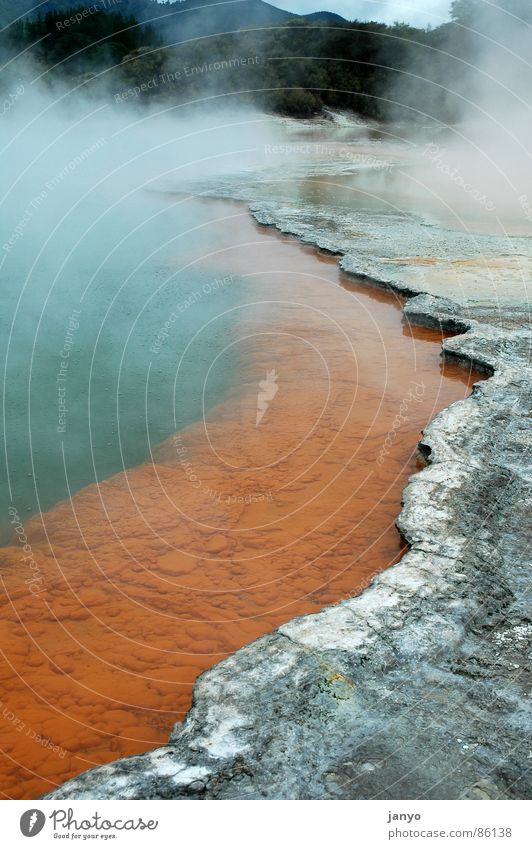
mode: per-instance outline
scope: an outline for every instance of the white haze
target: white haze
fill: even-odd
[[[213,353],[205,333],[182,370],[174,398],[175,366],[189,339],[212,315],[226,311],[238,294],[237,283],[214,298],[204,298],[198,310],[189,310],[173,331],[171,342],[155,357],[150,349],[176,304],[211,281],[215,272],[202,271],[196,261],[217,247],[216,215],[179,194],[190,180],[243,168],[263,156],[266,119],[249,110],[167,110],[140,110],[137,103],[116,105],[111,98],[91,101],[58,88],[54,93],[26,84],[22,95],[0,119],[0,269],[2,281],[2,310],[0,314],[0,354],[5,382],[5,442],[0,461],[0,539],[6,534],[7,508],[13,500],[21,511],[31,514],[65,498],[76,489],[145,460],[151,446],[201,415],[201,386]],[[65,336],[76,325],[67,380],[67,429],[60,432],[57,376],[62,362]],[[212,404],[225,390],[224,382],[212,385]],[[229,341],[232,331],[228,320],[219,331]]]
[[[399,102],[407,100],[413,85],[419,92],[416,120],[426,124],[436,123],[438,129],[430,132],[424,141],[417,140],[408,190],[412,197],[430,197],[448,209],[450,216],[478,221],[490,219],[498,232],[515,229],[524,234],[532,232],[532,161],[532,108],[530,94],[532,90],[532,29],[529,24],[486,4],[485,17],[478,21],[478,32],[461,31],[471,41],[466,61],[446,57],[447,71],[444,78],[438,78],[435,67],[441,56],[428,54],[409,70],[413,74],[436,79],[436,85],[426,84],[408,76],[399,82],[391,96]],[[449,99],[458,112],[459,122],[448,125],[437,104],[438,86],[445,83]],[[413,112],[405,109],[402,131],[407,139],[411,136],[407,128]]]

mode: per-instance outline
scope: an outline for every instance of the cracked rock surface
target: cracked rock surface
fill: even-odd
[[[176,726],[166,746],[93,769],[66,783],[45,798],[76,799],[264,798],[269,799],[528,799],[532,794],[529,703],[532,630],[526,536],[532,478],[531,460],[529,336],[524,309],[507,307],[501,316],[495,304],[459,304],[423,293],[407,301],[404,312],[411,322],[451,329],[463,334],[444,341],[444,355],[484,368],[492,377],[476,386],[471,396],[442,411],[425,430],[420,446],[428,465],[408,482],[397,526],[412,548],[399,564],[378,575],[361,595],[317,613],[296,619],[243,648],[201,676],[196,683],[192,707],[184,723]],[[338,252],[346,248],[337,232],[327,238]],[[283,225],[269,207],[267,223]],[[354,261],[344,258],[344,266],[356,272]]]

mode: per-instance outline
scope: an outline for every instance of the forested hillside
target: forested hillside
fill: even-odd
[[[266,109],[297,116],[314,115],[325,107],[350,109],[374,118],[407,117],[422,120],[429,116],[445,122],[453,121],[487,71],[473,61],[484,41],[494,43],[502,24],[522,18],[524,28],[532,18],[532,8],[528,0],[500,0],[507,14],[476,0],[458,0],[451,4],[452,21],[430,31],[398,23],[393,26],[372,22],[347,22],[322,12],[308,18],[294,17],[259,0],[213,6],[202,0],[161,4],[148,0],[104,0],[89,7],[58,2],[41,3],[37,16],[26,16],[5,29],[2,38],[3,52],[9,59],[24,50],[23,62],[13,62],[3,84],[30,66],[45,72],[47,82],[61,79],[84,84],[91,93],[123,94],[122,100],[165,99],[178,104],[204,96],[223,97],[226,102],[252,103]],[[9,4],[11,16],[15,7],[26,8],[27,0]]]

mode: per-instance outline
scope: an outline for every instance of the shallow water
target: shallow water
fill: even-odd
[[[521,236],[530,237],[530,216],[526,214],[526,190],[530,194],[530,170],[516,148],[514,158],[502,155],[504,149],[475,125],[447,129],[394,124],[373,128],[362,123],[355,126],[301,125],[294,121],[283,128],[275,143],[265,145],[261,172],[246,177],[257,199],[348,208],[352,211],[407,215],[455,232],[469,234],[473,251],[476,235],[489,235],[504,239]],[[502,243],[502,255],[508,253],[509,245]],[[515,252],[523,252],[522,242]]]
[[[404,546],[394,526],[405,481],[418,468],[415,447],[421,429],[441,408],[468,394],[476,375],[440,360],[441,333],[405,324],[398,299],[344,278],[334,260],[255,224],[243,205],[205,200],[197,214],[208,218],[208,249],[182,245],[167,261],[177,268],[194,261],[195,284],[156,354],[148,348],[131,369],[131,391],[136,393],[130,416],[133,432],[124,436],[126,471],[92,484],[25,523],[28,551],[17,540],[0,551],[3,586],[1,687],[2,692],[0,788],[6,796],[29,798],[94,765],[162,743],[189,707],[194,678],[225,655],[294,616],[312,612],[361,590],[375,573],[397,561]],[[194,390],[199,417],[180,418],[179,399],[187,396],[187,386]],[[154,391],[161,357],[173,358],[172,378],[164,371],[163,386]],[[114,369],[124,346],[113,352],[112,332],[106,350]],[[167,440],[159,421],[160,409],[172,423]],[[227,280],[204,292],[204,281]],[[195,332],[182,335],[183,318]]]
[[[118,210],[111,237],[107,218],[99,222],[70,257],[72,231],[65,243],[51,246],[29,275],[24,256],[9,258],[10,285],[2,290],[4,321],[2,351],[5,357],[5,447],[1,462],[6,464],[9,487],[0,489],[0,540],[6,543],[11,532],[7,507],[13,502],[24,517],[48,508],[81,487],[142,461],[148,454],[150,445],[201,416],[202,404],[198,389],[203,371],[222,339],[227,343],[232,337],[230,307],[236,302],[238,285],[218,287],[215,300],[203,296],[198,310],[182,309],[195,294],[216,289],[216,275],[224,276],[223,261],[214,272],[200,269],[196,262],[176,262],[175,258],[190,250],[201,257],[210,216],[204,205],[182,198],[172,203],[150,192],[140,193],[134,209],[129,199],[123,217]],[[222,308],[228,310],[225,321],[218,321],[216,340],[204,334],[191,357],[186,351],[187,342]],[[231,385],[229,358],[227,372],[218,371],[209,386],[207,403],[215,403]],[[179,309],[179,327],[166,328],[170,313]],[[177,385],[173,386],[176,357],[184,360]],[[143,395],[149,367],[149,390]],[[161,344],[170,332],[172,344]],[[146,405],[146,416],[138,414]]]

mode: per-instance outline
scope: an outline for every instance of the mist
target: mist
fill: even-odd
[[[531,232],[530,200],[532,193],[531,147],[532,113],[530,94],[532,87],[532,67],[530,63],[530,48],[532,44],[532,25],[530,11],[525,5],[508,1],[500,7],[484,2],[455,4],[456,21],[444,29],[435,47],[417,52],[415,61],[392,89],[391,98],[398,105],[393,114],[401,116],[405,140],[415,140],[415,147],[406,158],[406,169],[411,178],[408,191],[412,199],[428,198],[445,208],[458,225],[462,222],[474,229],[478,222],[490,221],[494,232]],[[426,127],[421,139],[408,131],[411,124]],[[522,17],[514,11],[519,6],[523,11]]]
[[[247,167],[260,156],[267,131],[265,118],[250,110],[139,109],[137,103],[117,105],[111,98],[87,99],[61,85],[50,89],[25,83],[19,96],[1,118],[1,207],[0,257],[4,304],[0,320],[1,349],[3,360],[5,435],[3,456],[2,529],[7,534],[7,504],[14,502],[22,516],[43,510],[91,482],[143,461],[157,442],[202,415],[202,404],[214,404],[230,386],[229,370],[210,383],[204,399],[201,390],[214,346],[231,338],[231,318],[221,320],[209,335],[201,327],[227,310],[242,293],[242,282],[234,278],[211,298],[204,298],[200,309],[184,311],[177,323],[167,321],[175,308],[225,275],[222,255],[216,274],[201,267],[202,257],[218,249],[216,218],[186,191],[191,180]],[[197,333],[199,338],[187,352],[187,345]]]
[[[179,56],[162,57],[156,49],[131,64],[131,82],[102,72],[90,90],[80,77],[71,84],[50,75],[25,55],[7,65],[1,121],[1,201],[0,263],[6,286],[5,307],[0,318],[6,392],[5,473],[7,502],[17,497],[24,512],[42,510],[79,487],[147,458],[151,446],[200,415],[202,375],[212,353],[208,337],[191,353],[174,390],[176,361],[202,325],[241,298],[243,282],[236,280],[171,328],[166,325],[174,307],[211,282],[199,260],[217,248],[215,225],[204,207],[186,194],[194,181],[267,166],[271,172],[263,187],[274,198],[285,189],[274,155],[264,159],[264,149],[280,140],[270,117],[219,92],[224,78],[200,74],[193,105],[171,103],[172,87],[161,86],[160,98],[144,98],[151,73],[176,71]],[[394,168],[355,169],[360,204],[381,200],[385,208],[416,213],[467,232],[528,233],[532,219],[530,63],[531,22],[483,3],[468,6],[473,19],[462,16],[442,30],[435,45],[416,47],[411,66],[399,73],[383,99],[391,106],[389,124],[380,127],[380,148]],[[336,128],[330,138],[347,144],[345,151],[357,166],[350,144],[371,159],[374,129],[350,124]],[[301,180],[297,167],[306,156],[296,144],[291,163],[283,153],[277,164]],[[212,388],[208,403],[215,404],[231,384],[229,372]],[[313,202],[316,183],[302,179],[300,202]],[[229,318],[216,341],[232,337]],[[314,131],[291,125],[294,138]],[[70,346],[68,358],[61,357],[66,337]],[[460,41],[462,57],[451,52]],[[39,494],[39,481],[46,481],[45,493]],[[344,149],[333,143],[330,156]]]

